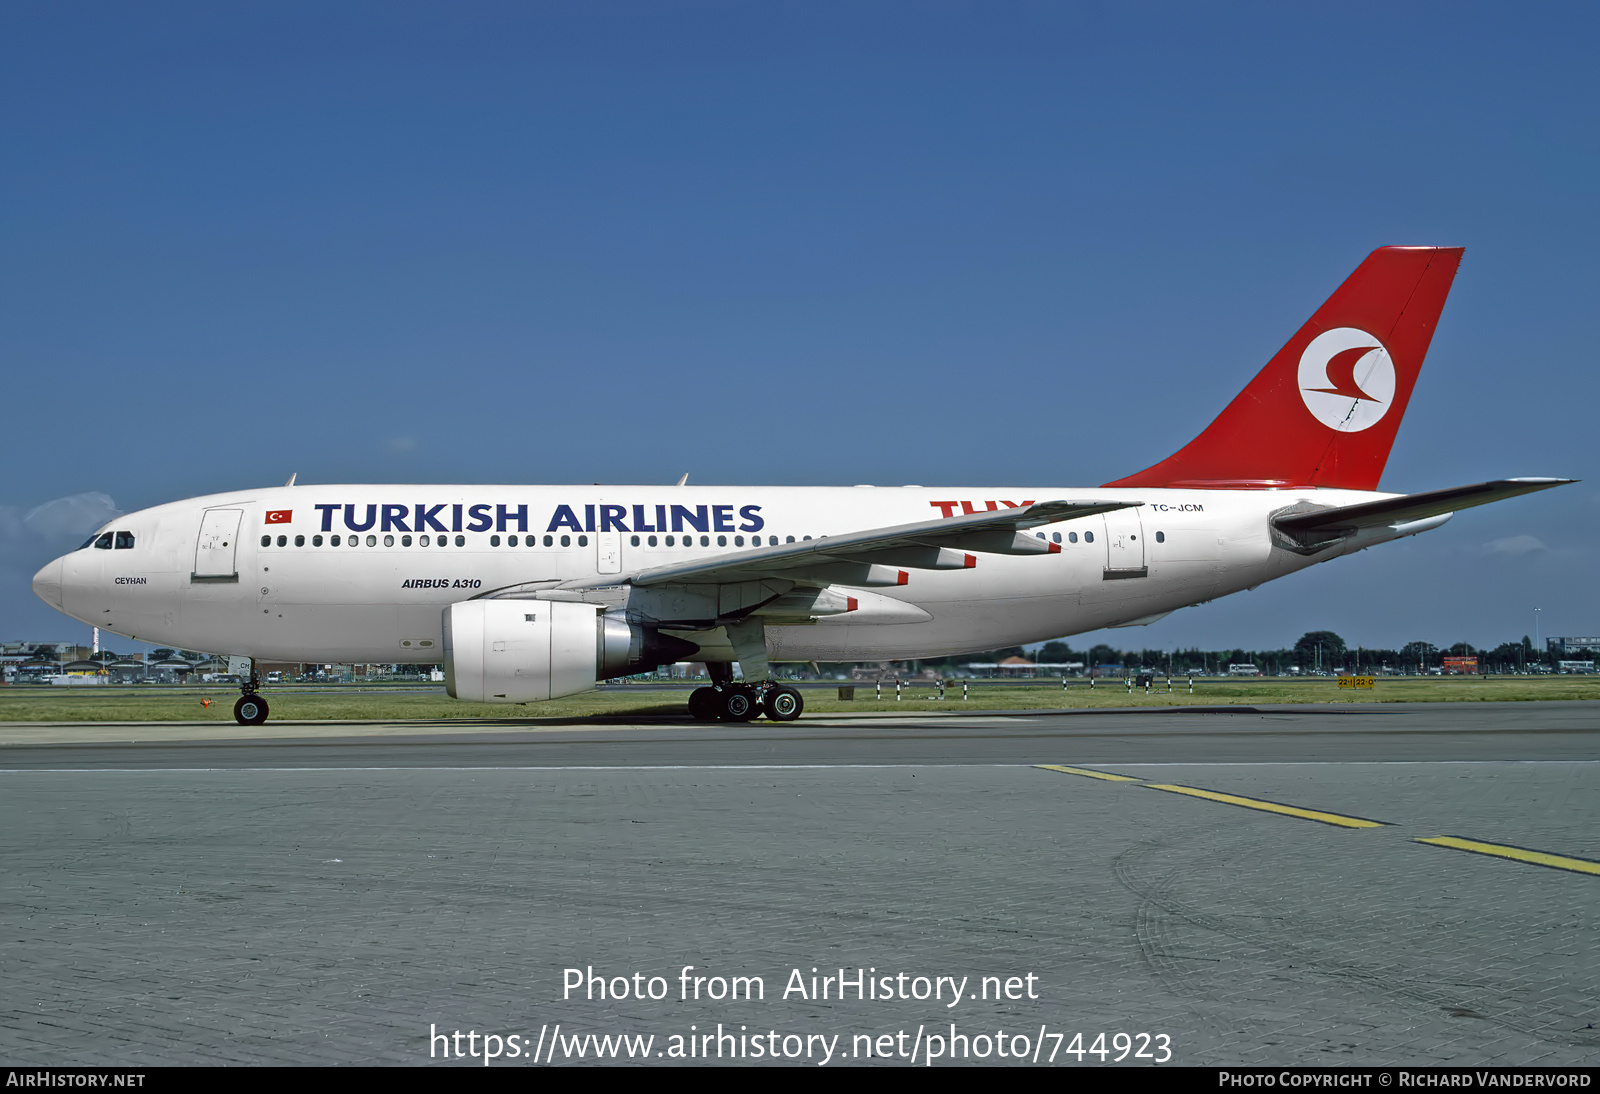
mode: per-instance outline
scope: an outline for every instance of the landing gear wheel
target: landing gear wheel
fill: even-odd
[[[754,697],[750,690],[743,688],[732,688],[720,694],[721,718],[726,721],[737,722],[748,722],[758,715],[758,707]]]
[[[788,687],[778,687],[769,691],[764,698],[765,713],[768,719],[777,722],[786,722],[798,719],[803,711],[803,700],[798,690]]]
[[[694,690],[691,694],[688,701],[688,711],[696,720],[707,721],[718,719],[719,704],[717,691],[710,687],[702,687]]]
[[[267,721],[269,710],[267,702],[257,694],[249,694],[241,697],[236,703],[234,709],[234,715],[239,725],[255,726],[263,724]]]

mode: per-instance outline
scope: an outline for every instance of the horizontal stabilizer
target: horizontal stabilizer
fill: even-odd
[[[1577,480],[1553,478],[1516,478],[1413,494],[1348,506],[1280,514],[1271,521],[1277,530],[1302,543],[1325,540],[1365,528],[1391,527],[1566,484]]]

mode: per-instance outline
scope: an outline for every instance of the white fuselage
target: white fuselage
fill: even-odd
[[[1035,531],[1062,544],[1059,553],[1024,556],[984,554],[968,569],[911,571],[906,584],[872,592],[919,606],[930,618],[916,622],[861,623],[844,616],[766,629],[772,660],[873,660],[961,654],[1133,623],[1250,587],[1338,555],[1442,523],[1443,518],[1360,535],[1309,557],[1274,545],[1268,516],[1298,502],[1337,507],[1393,495],[1341,490],[1227,490],[987,488],[404,486],[343,485],[283,487],[221,494],[158,506],[117,518],[105,528],[133,534],[132,548],[76,550],[40,572],[58,582],[61,611],[87,623],[143,641],[187,649],[284,661],[433,663],[442,660],[441,613],[448,605],[529,582],[591,580],[763,546],[1055,499],[1110,499],[1142,502],[1135,508],[1071,520]]]

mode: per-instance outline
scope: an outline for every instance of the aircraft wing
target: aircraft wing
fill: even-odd
[[[1551,478],[1515,478],[1426,492],[1348,506],[1280,515],[1272,520],[1279,530],[1294,536],[1347,533],[1364,528],[1390,526],[1440,515],[1566,484],[1578,480]]]
[[[1060,546],[1026,534],[1023,530],[1144,504],[1140,502],[1058,500],[999,510],[833,536],[718,555],[702,560],[670,564],[587,583],[597,585],[725,584],[776,576],[796,581],[862,585],[905,585],[905,569],[957,569],[975,566],[976,560],[970,552],[1021,555],[1059,552]]]

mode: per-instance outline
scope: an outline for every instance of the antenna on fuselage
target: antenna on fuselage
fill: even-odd
[[[680,478],[675,485],[681,487],[687,484],[689,473],[685,472]]]
[[[291,487],[295,485],[295,481],[297,476],[297,472],[291,473],[291,475],[285,484],[285,487]]]

